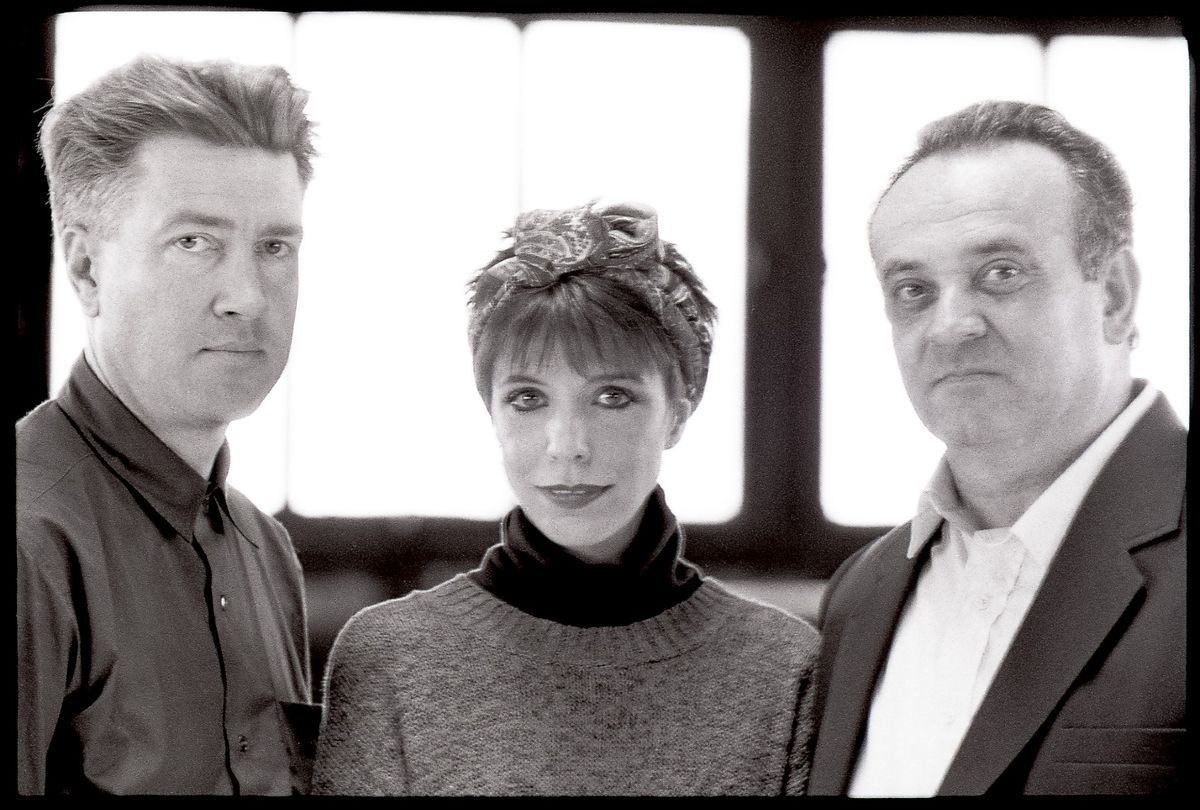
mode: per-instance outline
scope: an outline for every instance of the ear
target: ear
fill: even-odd
[[[692,402],[682,397],[675,400],[673,404],[672,425],[663,449],[669,449],[676,445],[681,438],[687,421],[692,411]]]
[[[1099,280],[1103,287],[1104,310],[1103,315],[1103,334],[1107,343],[1115,345],[1130,342],[1132,335],[1136,334],[1134,315],[1140,284],[1140,273],[1131,251],[1128,247],[1121,247],[1107,261]]]
[[[98,253],[99,241],[94,233],[88,231],[86,227],[76,224],[65,228],[62,235],[63,253],[69,280],[80,302],[84,312],[89,317],[99,316],[99,279],[97,278],[94,260]]]

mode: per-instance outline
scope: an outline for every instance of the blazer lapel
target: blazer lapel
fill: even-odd
[[[927,558],[929,545],[913,560],[906,557],[910,525],[905,523],[877,542],[878,559],[859,561],[875,570],[875,577],[867,589],[854,596],[856,608],[841,630],[827,680],[828,685],[814,755],[809,792],[813,794],[844,794],[848,786],[878,675],[886,658],[894,628],[921,566]]]
[[[988,790],[1047,721],[1084,668],[1145,584],[1129,552],[1178,528],[1185,487],[1186,435],[1161,395],[1103,468],[1067,533],[1037,595],[969,729],[938,792],[942,794],[979,794]]]

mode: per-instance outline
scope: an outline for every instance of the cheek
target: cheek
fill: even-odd
[[[1029,370],[1047,369],[1071,363],[1070,356],[1080,348],[1096,342],[1100,333],[1099,320],[1076,300],[1050,300],[1035,306],[1011,309],[998,314],[994,318],[995,328],[1004,338],[1006,343],[1024,356],[1026,361],[1033,367]]]
[[[100,320],[105,329],[111,332],[139,331],[148,334],[162,334],[164,326],[174,322],[178,305],[163,297],[159,289],[154,285],[144,283],[135,275],[122,275],[110,274],[100,289]]]
[[[124,308],[129,311],[138,310],[145,318],[167,321],[177,320],[187,316],[201,307],[206,295],[203,286],[203,276],[187,266],[147,260],[145,256],[139,256],[124,269],[110,274],[109,294],[110,298],[120,297]]]
[[[618,447],[614,449],[614,453],[619,453],[624,461],[637,475],[656,478],[661,464],[662,457],[669,434],[670,421],[664,420],[645,426],[641,431],[632,431],[622,436]]]
[[[299,288],[298,278],[294,273],[293,269],[284,275],[273,280],[269,288],[269,295],[281,311],[285,312],[294,313],[297,305]]]
[[[907,308],[902,308],[885,304],[884,312],[892,331],[893,341],[897,343],[907,338],[917,331],[923,310]]]
[[[513,420],[501,420],[494,422],[497,438],[500,446],[503,464],[510,475],[527,475],[535,467],[539,454],[534,435],[530,427],[517,423]]]
[[[643,445],[638,456],[638,468],[647,480],[657,480],[660,471],[664,447],[661,441],[654,443],[654,439],[648,439],[647,443]]]
[[[901,372],[906,373],[919,363],[923,342],[919,330],[912,319],[901,322],[893,321],[892,328],[892,337],[893,347]]]
[[[275,297],[277,304],[274,308],[275,318],[278,333],[285,337],[290,342],[294,330],[298,301],[298,285],[297,281],[291,281],[280,294]]]

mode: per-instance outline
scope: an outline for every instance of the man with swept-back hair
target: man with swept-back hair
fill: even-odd
[[[1132,252],[1131,195],[1124,173],[1105,146],[1044,105],[983,101],[932,123],[922,133],[918,148],[893,177],[871,217],[869,236],[903,382],[919,418],[947,449],[911,520],[852,555],[834,574],[823,600],[817,702],[820,718],[809,792],[873,796],[1041,793],[1167,793],[1185,788],[1186,431],[1155,386],[1130,374],[1139,274]]]
[[[87,325],[87,343],[61,392],[17,422],[17,788],[23,794],[286,794],[306,791],[319,708],[313,705],[301,566],[285,529],[225,482],[231,455],[224,435],[230,422],[253,412],[274,386],[288,359],[295,313],[303,194],[312,173],[312,126],[304,112],[307,96],[281,68],[141,57],[112,71],[78,95],[58,101],[42,122],[40,146],[49,182],[54,231]]]

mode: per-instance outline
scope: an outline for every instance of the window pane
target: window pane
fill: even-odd
[[[515,25],[500,19],[379,13],[302,15],[297,26],[297,77],[312,92],[311,115],[318,123],[320,157],[307,198],[304,267],[292,359],[289,502],[298,514],[339,516],[412,515],[490,518],[502,514],[511,500],[489,418],[474,386],[466,340],[465,284],[472,270],[491,258],[517,209],[516,137],[519,90],[519,35]]]
[[[291,15],[281,13],[225,12],[84,11],[59,15],[55,19],[54,95],[61,99],[80,91],[104,73],[144,52],[185,59],[227,59],[258,64],[290,64],[292,36]],[[231,450],[229,481],[269,513],[283,507],[286,464],[285,407],[287,372],[256,413],[232,425],[228,433]],[[57,394],[86,341],[85,324],[56,248],[51,287],[50,391]]]
[[[545,21],[529,25],[525,36],[521,165],[523,207],[564,207],[600,197],[607,201],[638,200],[658,209],[662,236],[676,243],[706,284],[719,311],[709,380],[704,397],[680,444],[665,453],[661,481],[682,521],[717,522],[733,518],[741,508],[743,483],[744,366],[747,166],[750,66],[748,41],[737,28]]]
[[[488,416],[474,389],[465,335],[464,285],[470,273],[502,246],[502,232],[521,209],[579,204],[592,198],[644,200],[659,208],[663,231],[695,265],[722,311],[708,391],[683,443],[665,456],[663,478],[679,516],[692,522],[725,520],[741,505],[746,173],[749,90],[749,45],[736,29],[580,23],[538,23],[524,37],[505,19],[404,14],[320,13],[299,16],[195,12],[87,13],[85,25],[64,23],[58,37],[59,56],[86,61],[85,43],[100,41],[108,48],[77,71],[88,79],[146,49],[174,56],[282,63],[311,94],[309,113],[318,124],[316,173],[306,197],[300,300],[289,368],[257,414],[231,426],[232,481],[270,511],[288,505],[304,515],[349,516],[392,515],[496,517],[512,504]],[[56,270],[53,368],[57,388],[83,341],[78,313],[59,318],[58,309],[75,301]],[[630,93],[627,80],[575,69],[585,53],[599,61],[622,52],[622,72],[653,92]],[[70,92],[84,84],[67,69],[60,74],[59,92]],[[557,98],[591,98],[574,118]]]
[[[842,524],[889,525],[906,521],[943,448],[916,419],[901,385],[867,246],[865,223],[890,173],[915,144],[916,131],[928,121],[984,98],[1008,98],[1046,103],[1110,146],[1128,173],[1135,199],[1135,249],[1143,275],[1138,311],[1142,346],[1133,354],[1134,375],[1149,377],[1166,394],[1185,423],[1189,404],[1189,61],[1182,38],[1058,37],[1043,52],[1032,39],[1012,36],[851,33],[832,36],[826,52],[826,123],[825,248],[828,265],[824,302],[821,497],[826,516]]]
[[[825,51],[824,195],[824,246],[826,272],[823,296],[820,492],[823,511],[830,521],[845,525],[891,525],[906,521],[943,448],[916,418],[901,382],[867,240],[867,221],[890,175],[916,144],[916,133],[925,123],[986,98],[1038,101],[1042,90],[1042,52],[1035,38],[1012,35],[928,34],[845,32],[831,36]]]
[[[1183,424],[1188,424],[1190,400],[1190,200],[1190,64],[1185,38],[1092,37],[1074,36],[1053,38],[1047,50],[1047,103],[1063,112],[1076,125],[1103,141],[1125,169],[1133,191],[1134,251],[1141,273],[1137,320],[1140,339],[1131,361],[1134,376],[1149,378],[1168,398]]]

